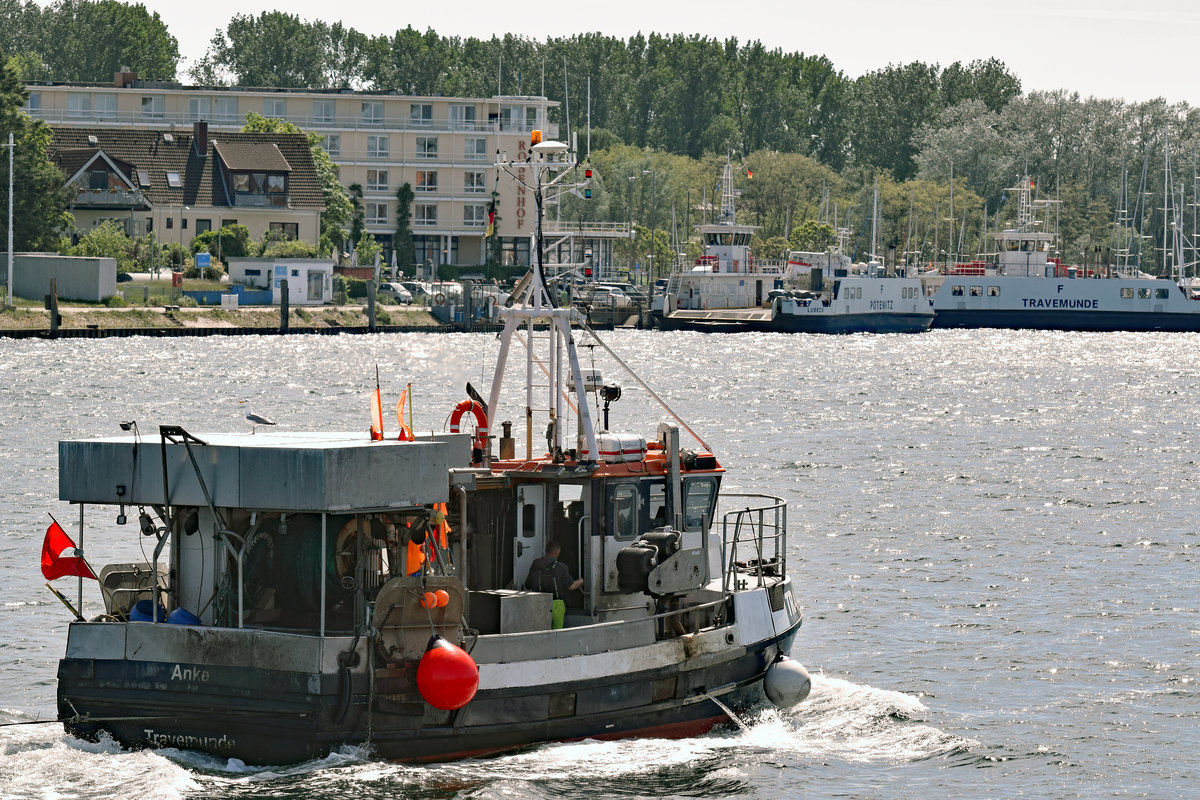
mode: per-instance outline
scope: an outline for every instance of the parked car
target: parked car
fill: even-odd
[[[411,292],[402,285],[398,283],[382,283],[379,287],[378,294],[401,304],[411,304],[413,301],[413,296]]]
[[[116,275],[116,282],[120,283],[123,282],[129,282],[133,280],[131,274],[127,272],[118,272]]]

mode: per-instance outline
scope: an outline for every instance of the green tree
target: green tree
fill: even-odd
[[[827,223],[818,222],[814,219],[807,219],[792,230],[788,245],[797,250],[812,252],[823,252],[835,242],[835,232],[833,226]]]
[[[854,132],[852,151],[854,159],[860,165],[889,170],[897,179],[904,180],[915,175],[913,135],[924,125],[934,121],[941,109],[937,67],[918,62],[905,65],[892,65],[860,77],[853,86],[852,95],[851,128]]]
[[[329,84],[327,68],[332,56],[328,26],[323,23],[308,23],[298,16],[281,11],[264,11],[257,17],[250,15],[235,15],[229,22],[224,31],[218,30],[211,39],[208,51],[193,70],[193,78],[205,82],[222,82],[226,74],[231,75],[236,85],[294,88],[326,88]]]
[[[351,211],[350,215],[351,231],[351,243],[356,243],[362,238],[365,231],[365,214],[363,206],[363,187],[359,183],[350,184],[348,193]]]
[[[169,32],[157,12],[150,13],[143,4],[129,4],[113,0],[59,0],[46,8],[38,24],[34,46],[43,63],[47,77],[52,80],[110,82],[117,71],[126,66],[146,80],[174,80],[179,62],[178,41]]]
[[[53,251],[57,248],[59,232],[69,227],[71,219],[67,207],[71,192],[66,188],[64,175],[50,160],[48,154],[52,138],[50,130],[44,123],[31,119],[22,109],[27,99],[27,95],[8,59],[0,53],[0,144],[7,144],[9,134],[13,133],[15,148],[13,154],[13,236],[15,249]],[[0,148],[0,209],[8,206],[9,162],[7,148]],[[0,215],[0,243],[7,240],[7,213]]]
[[[340,182],[336,165],[322,145],[323,136],[310,131],[307,136],[315,168],[322,190],[324,209],[321,215],[321,228],[318,246],[319,252],[332,253],[342,238],[342,227],[350,218],[355,209],[347,192]],[[248,112],[242,132],[277,133],[303,133],[299,127],[287,120],[265,117],[253,112]]]
[[[250,241],[249,231],[246,226],[238,224],[224,225],[219,231],[211,230],[204,232],[193,238],[191,245],[193,253],[204,251],[209,253],[215,258],[223,259],[238,257],[245,257],[248,253]]]
[[[63,255],[91,257],[106,257],[116,259],[118,272],[128,272],[138,266],[134,254],[134,243],[127,234],[123,226],[111,220],[105,220],[80,236],[75,244],[71,245],[64,239],[65,247],[59,248]]]
[[[414,193],[410,184],[406,182],[397,189],[396,226],[393,245],[396,255],[396,264],[401,268],[411,267],[415,261],[415,249],[411,227],[412,206],[414,198]]]

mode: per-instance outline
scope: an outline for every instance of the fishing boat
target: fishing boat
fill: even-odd
[[[655,297],[651,317],[660,328],[716,332],[769,331],[812,333],[905,333],[927,331],[934,315],[919,278],[891,273],[877,261],[855,265],[840,247],[824,252],[789,251],[785,259],[765,260],[754,257],[749,246],[756,226],[736,223],[734,168],[727,161],[722,177],[722,211],[718,222],[700,227],[705,252],[692,263],[681,263],[670,276],[665,293]]]
[[[248,414],[250,433],[194,433],[167,423],[146,439],[136,429],[108,438],[59,443],[59,495],[78,508],[78,518],[46,543],[50,562],[84,558],[67,531],[93,556],[106,548],[87,514],[136,518],[128,534],[146,543],[145,563],[112,563],[97,571],[106,613],[71,623],[58,672],[58,713],[68,732],[91,739],[106,732],[125,747],[188,748],[261,765],[314,759],[343,746],[362,746],[386,760],[429,761],[495,753],[549,741],[697,735],[768,699],[784,708],[803,701],[810,689],[808,672],[788,655],[803,620],[789,568],[786,501],[767,494],[736,495],[721,491],[725,470],[709,446],[668,408],[654,428],[635,432],[615,420],[622,387],[580,361],[581,338],[618,368],[625,363],[585,326],[577,309],[556,307],[537,260],[499,316],[504,325],[489,395],[472,389],[450,412],[448,431],[383,437],[377,396],[373,433],[292,432]],[[535,137],[528,160],[504,167],[537,201],[573,174],[570,149]],[[526,419],[522,448],[506,418],[505,402]],[[509,366],[526,384],[503,391]],[[629,372],[629,380],[657,400],[645,381]],[[570,584],[544,578],[566,571]]]
[[[934,270],[921,277],[936,313],[933,328],[991,328],[1087,331],[1164,331],[1179,332],[1200,331],[1200,305],[1183,281],[1148,275],[1128,263],[1111,266],[1069,266],[1051,255],[1057,236],[1047,228],[1049,203],[1033,199],[1035,183],[1026,176],[1009,192],[1017,198],[1017,219],[1012,226],[993,234],[997,245],[995,254],[989,258],[956,264],[944,270]]]

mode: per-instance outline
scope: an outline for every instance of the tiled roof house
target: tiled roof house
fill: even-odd
[[[270,229],[315,245],[319,237],[323,197],[306,134],[221,132],[210,134],[206,123],[198,122],[185,132],[119,127],[90,127],[53,125],[52,158],[65,174],[68,184],[77,189],[71,208],[78,230],[87,230],[106,219],[118,221],[134,237],[153,230],[163,243],[177,241],[185,247],[197,234],[232,223],[245,225],[256,240]]]

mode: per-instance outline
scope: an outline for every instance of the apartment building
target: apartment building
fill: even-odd
[[[389,251],[395,234],[398,188],[408,182],[414,193],[411,224],[418,262],[470,265],[486,263],[485,238],[489,203],[496,194],[496,233],[502,246],[502,263],[529,265],[535,213],[533,198],[495,168],[498,153],[520,160],[528,150],[531,130],[542,130],[549,139],[558,136],[557,126],[547,122],[548,111],[558,105],[543,97],[497,96],[486,98],[413,97],[388,92],[188,86],[175,83],[142,81],[130,72],[117,73],[112,84],[29,83],[28,114],[57,126],[95,127],[190,131],[196,122],[207,122],[214,136],[241,128],[248,112],[286,119],[305,130],[320,133],[346,187],[361,186],[366,228]]]

